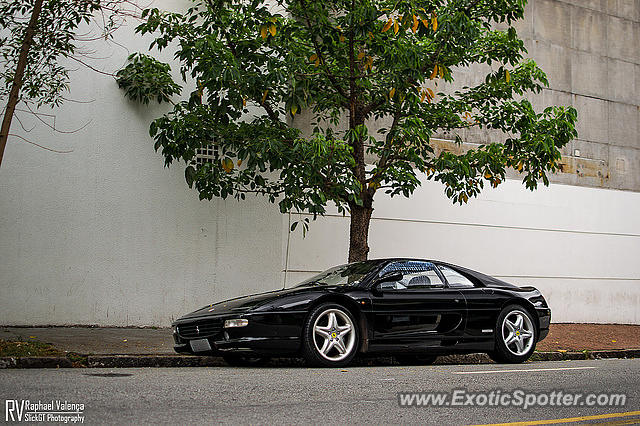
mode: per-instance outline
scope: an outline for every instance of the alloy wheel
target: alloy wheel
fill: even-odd
[[[528,353],[534,343],[534,337],[535,333],[534,326],[529,316],[525,313],[519,310],[514,310],[504,317],[502,325],[502,337],[506,347],[511,353],[517,356],[521,356]]]
[[[354,328],[355,327],[350,317],[344,312],[338,309],[331,308],[322,312],[316,319],[313,325],[313,339],[315,348],[320,356],[327,360],[335,362],[343,360],[350,355],[354,348],[356,341]]]

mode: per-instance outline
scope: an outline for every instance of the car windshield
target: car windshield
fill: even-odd
[[[304,281],[299,284],[298,287],[302,286],[319,285],[345,285],[354,286],[359,284],[361,280],[377,267],[381,263],[378,261],[365,261],[338,266],[327,270]]]

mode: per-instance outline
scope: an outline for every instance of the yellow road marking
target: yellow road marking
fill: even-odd
[[[502,423],[479,425],[477,426],[514,426],[519,425],[523,426],[528,425],[556,424],[561,423],[567,423],[585,421],[603,419],[633,416],[640,416],[640,411],[633,411],[631,412],[615,413],[587,416],[557,419],[542,420],[534,421],[527,421],[507,423]]]
[[[638,418],[634,418],[636,419],[624,419],[611,421],[607,422],[597,423],[591,423],[588,425],[597,426],[617,426],[635,424],[640,424],[640,419]]]
[[[551,368],[545,368],[513,369],[507,370],[503,369],[487,370],[473,371],[469,371],[453,372],[453,374],[483,374],[500,373],[523,372],[538,372],[549,371],[572,370],[595,369],[598,367],[589,366],[585,367],[573,367]]]

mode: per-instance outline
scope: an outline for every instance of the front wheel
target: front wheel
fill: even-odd
[[[345,307],[337,304],[328,303],[317,306],[309,316],[305,324],[303,332],[303,355],[306,361],[312,365],[330,367],[339,367],[347,365],[353,358],[357,352],[359,345],[359,334],[354,317]]]
[[[495,350],[488,354],[493,360],[499,363],[520,363],[526,361],[531,355],[535,349],[537,338],[537,331],[534,324],[534,320],[530,313],[523,307],[516,305],[511,305],[504,308],[498,317],[494,334],[495,336]]]

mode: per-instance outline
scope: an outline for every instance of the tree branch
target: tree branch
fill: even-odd
[[[335,76],[330,72],[323,57],[322,52],[316,40],[312,36],[312,41],[315,51],[315,52],[319,59],[323,69],[326,76],[333,86],[336,91],[348,101],[350,98],[349,96],[340,85],[337,80]],[[305,1],[301,0],[301,5],[305,13],[305,24],[310,31],[312,27],[310,19],[306,12],[306,8]]]
[[[9,136],[17,137],[18,138],[28,143],[43,149],[56,153],[70,153],[74,151],[72,150],[67,150],[63,151],[61,150],[57,150],[38,144],[27,139],[19,135],[15,134],[9,134]]]
[[[389,162],[392,158],[391,150],[391,146],[394,138],[394,132],[401,119],[402,102],[395,111],[393,121],[391,126],[387,135],[387,139],[383,148],[383,153],[378,162],[376,169],[376,173],[371,176],[367,181],[368,182],[373,181],[385,171]]]
[[[43,0],[36,0],[34,6],[26,31],[24,39],[21,46],[20,53],[15,72],[11,90],[9,96],[5,113],[0,131],[0,165],[1,165],[4,152],[10,129],[11,123],[14,113],[16,105],[19,99],[19,93],[22,87],[25,69],[27,64],[28,54],[35,34],[38,21],[42,8]]]

